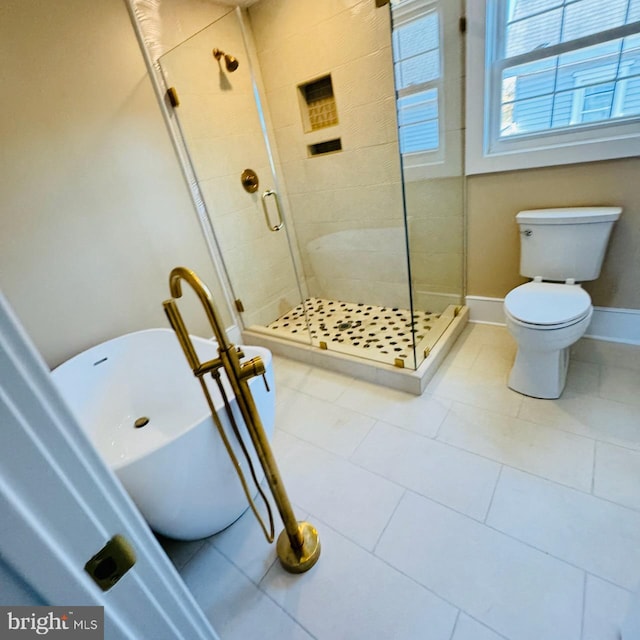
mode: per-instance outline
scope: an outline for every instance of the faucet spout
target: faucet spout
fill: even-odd
[[[220,349],[224,351],[228,350],[230,346],[226,336],[223,325],[217,313],[210,290],[200,279],[195,272],[185,267],[176,267],[171,271],[169,279],[169,286],[171,294],[174,298],[180,298],[182,294],[181,280],[186,281],[196,293],[202,304],[211,326]]]

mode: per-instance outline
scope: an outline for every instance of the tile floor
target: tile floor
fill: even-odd
[[[277,417],[274,451],[298,518],[310,520],[319,530],[323,547],[319,563],[306,574],[295,576],[283,572],[249,512],[227,530],[207,540],[187,543],[164,541],[170,557],[223,640],[366,639],[439,640],[616,640],[630,594],[640,581],[640,371],[573,359],[566,391],[557,402],[525,398],[506,388],[506,378],[514,353],[514,344],[504,328],[469,324],[422,397],[400,393],[286,359],[276,357]]]
[[[267,326],[271,330],[284,337],[309,335],[313,346],[325,343],[329,350],[348,353],[362,358],[371,359],[392,365],[397,358],[407,361],[407,366],[413,366],[414,352],[414,342],[418,345],[432,329],[442,334],[447,325],[438,322],[442,314],[416,310],[412,315],[410,310],[314,298],[309,298]],[[440,336],[434,336],[434,342]]]

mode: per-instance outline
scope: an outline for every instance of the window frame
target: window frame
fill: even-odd
[[[617,121],[598,122],[571,129],[561,129],[520,135],[512,139],[498,138],[500,119],[499,93],[503,63],[497,62],[492,65],[494,50],[501,43],[487,40],[488,25],[496,26],[498,17],[496,13],[504,0],[473,0],[467,3],[466,110],[467,133],[466,138],[466,173],[470,175],[484,173],[640,156],[640,117]],[[603,41],[603,34],[619,37],[637,32],[637,22],[581,38],[577,41],[581,47]],[[565,43],[548,48],[551,56],[551,49],[572,50],[575,44]],[[531,54],[522,54],[516,58],[526,62]]]
[[[432,12],[438,14],[440,76],[436,79],[416,86],[416,93],[435,87],[438,93],[438,132],[439,144],[437,149],[405,153],[401,154],[404,181],[410,182],[431,178],[462,175],[463,122],[462,117],[462,57],[458,22],[460,15],[460,4],[451,0],[424,0],[417,9],[413,6],[405,7],[392,7],[394,28]],[[396,91],[396,100],[409,94],[411,90]],[[392,46],[392,57],[394,65],[394,84],[395,82],[395,54]]]

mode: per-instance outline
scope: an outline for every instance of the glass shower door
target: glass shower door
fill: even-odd
[[[360,0],[345,10],[341,3],[320,3],[315,0],[260,0],[244,10],[235,9],[158,59],[168,87],[175,87],[180,103],[175,110],[245,328],[279,339],[300,341],[318,348],[397,367],[417,369],[449,327],[462,304],[464,236],[463,229],[462,125],[452,117],[460,113],[461,39],[457,32],[459,3],[430,0],[393,0],[393,22],[390,9]],[[253,169],[259,181],[257,190],[248,192],[242,187],[250,182],[244,170]],[[407,143],[418,140],[427,143],[426,156]],[[414,135],[421,121],[428,135]],[[411,74],[419,68],[419,83]]]
[[[221,18],[162,56],[159,61],[166,85],[174,89],[174,109],[214,231],[236,302],[236,306],[245,328],[265,327],[292,309],[301,310],[292,320],[292,339],[309,343],[309,338],[303,303],[303,288],[298,276],[284,202],[277,185],[271,153],[263,134],[264,119],[258,105],[250,63],[247,57],[241,24],[235,11],[231,10]]]

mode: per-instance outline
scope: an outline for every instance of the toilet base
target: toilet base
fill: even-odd
[[[559,398],[565,388],[569,359],[569,347],[555,351],[533,351],[519,347],[514,364],[509,376],[508,386],[513,390],[524,395],[544,399],[554,399]]]

